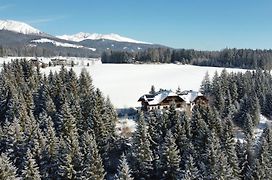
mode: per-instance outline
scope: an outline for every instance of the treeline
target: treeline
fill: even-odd
[[[243,68],[254,69],[258,68],[270,70],[272,67],[272,50],[263,50],[241,49],[226,49],[219,51],[199,51],[191,49],[182,49],[174,50],[166,48],[155,48],[139,52],[104,52],[102,55],[102,62],[105,63],[177,63],[197,65],[204,66],[209,66],[239,68]]]
[[[232,97],[231,104],[237,104],[237,113],[243,108],[239,97],[254,91],[255,86],[248,90],[249,84],[255,81],[261,82],[264,94],[268,94],[271,77],[268,73],[258,72],[242,74],[229,74],[223,71],[221,75],[215,75],[214,81],[209,82],[207,77],[202,86],[203,92],[211,98],[211,105],[196,105],[190,114],[176,110],[175,104],[171,104],[170,109],[162,113],[153,112],[139,113],[137,131],[129,138],[115,134],[115,125],[117,118],[109,99],[103,97],[102,93],[92,85],[92,81],[89,75],[83,70],[78,78],[72,70],[67,71],[63,66],[59,73],[51,73],[47,76],[40,73],[39,69],[32,67],[27,61],[14,61],[9,64],[4,64],[0,76],[0,179],[93,179],[97,180],[108,179],[128,180],[135,179],[183,179],[187,180],[210,179],[271,179],[272,157],[272,132],[269,126],[265,129],[260,138],[256,139],[248,133],[242,142],[236,141],[232,113],[226,113],[228,95]],[[241,83],[236,94],[229,95],[229,87],[235,83],[224,82],[231,80]],[[255,119],[256,111],[250,111],[256,109],[249,106],[243,110]],[[215,94],[216,88],[224,88],[221,95]],[[226,103],[221,110],[217,102]],[[236,81],[241,75],[241,81]],[[256,96],[249,96],[249,100]],[[217,101],[219,96],[222,101]]]
[[[260,118],[260,114],[264,115],[270,119],[272,118],[272,105],[271,107],[272,99],[272,77],[268,71],[257,70],[252,72],[248,71],[244,73],[228,73],[224,69],[219,76],[217,72],[216,72],[211,81],[208,74],[204,77],[201,87],[202,93],[208,97],[211,105],[216,109],[221,118],[226,118],[231,120],[237,125],[243,129],[247,135],[252,136],[253,132],[253,128],[259,124]]]
[[[90,58],[95,57],[100,57],[100,53],[98,52],[94,52],[90,50],[86,49],[73,48],[57,47],[56,47],[52,45],[43,46],[45,47],[39,46],[22,46],[18,45],[6,46],[1,46],[0,44],[0,57],[8,56],[19,57],[49,57],[56,56],[75,57],[86,57]]]

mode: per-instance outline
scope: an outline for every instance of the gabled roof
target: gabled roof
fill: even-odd
[[[153,100],[148,102],[149,105],[156,105],[162,102],[166,97],[170,96],[174,96],[174,94],[170,91],[162,91],[162,92],[156,95]],[[177,96],[176,93],[175,96]]]
[[[165,98],[170,97],[178,97],[185,101],[188,104],[195,101],[197,97],[201,97],[199,96],[205,97],[199,92],[190,90],[188,91],[184,91],[178,94],[175,93],[170,90],[164,90],[154,94],[146,94],[140,97],[138,101],[144,101],[146,102],[150,105],[156,105],[161,103]]]
[[[146,94],[140,97],[138,101],[144,101],[148,103],[150,105],[156,105],[162,102],[165,98],[170,97],[179,97],[178,95],[170,90],[164,90],[159,92],[154,95],[150,94]]]
[[[202,96],[203,96],[203,94],[199,92],[190,90],[188,91],[184,91],[179,94],[179,95],[186,103],[190,103],[195,101],[197,97]]]

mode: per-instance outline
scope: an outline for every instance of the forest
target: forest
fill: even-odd
[[[192,49],[180,49],[158,48],[154,48],[152,49],[148,49],[144,51],[136,52],[114,51],[108,52],[104,52],[101,57],[103,63],[176,63],[196,65],[204,66],[225,67],[235,68],[254,69],[260,68],[262,69],[271,70],[272,66],[272,50],[264,50],[242,49],[229,49],[227,48],[220,51],[200,51]]]
[[[48,76],[41,73],[39,67],[33,67],[31,63],[25,60],[15,60],[10,63],[4,64],[0,76],[0,179],[89,179],[93,180],[112,179],[121,180],[144,179],[163,179],[167,180],[182,179],[187,180],[210,179],[272,179],[272,131],[268,124],[260,137],[254,137],[254,129],[259,122],[260,113],[271,119],[272,115],[272,77],[267,71],[259,70],[242,73],[227,73],[224,69],[220,74],[216,73],[210,80],[208,73],[203,79],[201,90],[209,99],[209,105],[195,105],[192,112],[177,111],[173,102],[170,109],[163,112],[152,111],[148,112],[139,112],[137,116],[138,127],[131,137],[116,135],[115,125],[118,118],[109,98],[104,97],[101,91],[93,86],[91,78],[84,68],[78,77],[72,69],[68,70],[63,66],[59,72],[51,72]],[[238,129],[244,132],[243,140],[237,140],[235,133]]]

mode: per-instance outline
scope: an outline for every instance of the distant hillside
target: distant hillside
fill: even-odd
[[[88,57],[100,57],[103,52],[105,51],[109,52],[114,51],[137,52],[145,50],[149,48],[153,48],[164,47],[162,46],[143,42],[135,40],[115,34],[104,35],[100,34],[79,33],[79,34],[68,36],[68,35],[56,37],[48,34],[28,25],[26,23],[9,20],[0,20],[0,56],[65,56]]]

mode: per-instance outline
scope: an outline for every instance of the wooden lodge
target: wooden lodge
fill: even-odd
[[[140,97],[138,101],[139,102],[141,102],[141,109],[145,111],[153,110],[158,109],[158,110],[163,109],[169,109],[171,103],[174,102],[177,108],[181,110],[188,110],[186,109],[192,110],[193,106],[198,103],[208,103],[208,99],[202,94],[199,92],[190,90],[188,91],[184,91],[179,93],[175,93],[169,90],[165,90],[152,94],[146,94]]]

